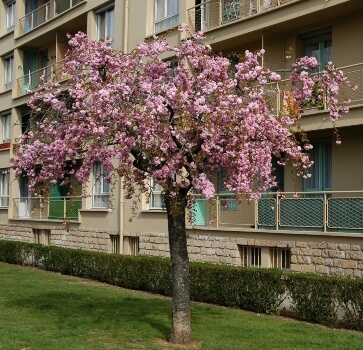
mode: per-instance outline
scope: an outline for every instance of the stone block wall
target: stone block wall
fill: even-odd
[[[78,229],[72,229],[68,231],[58,226],[53,226],[45,225],[47,226],[38,225],[36,229],[47,231],[50,231],[50,245],[68,248],[81,249],[104,252],[110,252],[110,234],[115,234],[102,230]],[[23,241],[29,243],[35,243],[34,229],[24,224],[17,225],[0,224],[0,239],[8,240]]]
[[[68,232],[64,230],[56,229],[51,230],[51,237],[50,244],[61,247],[70,248],[82,249],[94,251],[105,252],[105,253],[109,252],[110,243],[110,239],[109,235],[106,231],[102,230],[89,230],[91,229],[83,230],[82,229],[76,230],[71,230]]]
[[[363,244],[342,244],[332,243],[296,242],[295,246],[291,250],[291,270],[299,272],[309,272],[321,274],[363,277]]]
[[[221,237],[209,235],[193,235],[188,237],[188,249],[190,261],[206,262],[233,265],[241,265],[241,257],[238,246],[246,246],[268,248],[263,250],[268,253],[269,248],[277,248],[290,249],[291,255],[291,271],[296,272],[308,272],[320,274],[363,277],[363,237],[362,244],[319,243],[313,242],[293,241],[290,236],[287,240],[271,240],[251,239],[235,237]],[[139,234],[139,254],[144,255],[169,257],[170,253],[168,243],[168,238],[167,234]],[[269,259],[262,260],[262,267],[269,267]]]
[[[33,232],[31,228],[23,225],[17,225],[1,224],[0,222],[0,239],[4,240],[21,241],[29,243],[33,243],[34,241],[34,236]]]
[[[193,261],[232,265],[241,265],[241,253],[239,247],[260,247],[262,252],[261,267],[271,267],[269,254],[271,248],[289,249],[291,254],[291,272],[307,272],[330,275],[337,275],[359,277],[363,277],[363,236],[347,237],[347,243],[343,243],[346,237],[326,236],[326,241],[320,235],[317,243],[316,235],[304,234],[291,234],[285,233],[278,236],[269,231],[263,235],[269,239],[252,239],[256,232],[247,232],[238,231],[230,233],[221,231],[213,231],[211,235],[193,230],[193,234],[188,235],[188,248],[190,260]],[[43,226],[39,225],[38,229],[50,232],[49,243],[56,246],[104,252],[112,252],[110,235],[114,235],[117,233],[104,230],[80,229],[72,229],[68,232],[58,226]],[[131,237],[139,237],[139,255],[170,257],[168,238],[167,233],[144,233],[135,232],[124,235]],[[30,243],[35,242],[34,232],[31,227],[23,224],[15,225],[0,224],[0,239],[24,241]]]

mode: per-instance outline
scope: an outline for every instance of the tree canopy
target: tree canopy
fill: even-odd
[[[229,191],[254,198],[276,184],[272,171],[272,156],[277,157],[282,165],[290,163],[297,175],[308,177],[311,164],[307,151],[312,147],[306,137],[296,137],[297,124],[300,117],[300,108],[311,99],[314,89],[320,99],[327,99],[330,117],[333,124],[347,109],[338,97],[341,84],[349,84],[345,76],[330,63],[316,75],[310,74],[319,64],[315,58],[303,57],[292,65],[289,85],[282,86],[280,75],[260,65],[264,50],[253,53],[248,51],[241,55],[233,68],[229,58],[214,54],[211,47],[201,43],[203,34],[190,35],[176,47],[169,46],[165,38],[157,37],[142,43],[129,54],[111,48],[110,41],[94,42],[81,32],[69,40],[71,48],[65,58],[61,83],[45,82],[41,88],[34,93],[29,104],[35,117],[34,127],[19,138],[18,151],[13,162],[16,175],[29,175],[29,187],[34,196],[45,195],[44,189],[36,185],[55,184],[61,179],[65,185],[74,176],[82,185],[88,181],[95,161],[102,162],[109,183],[122,176],[127,196],[131,197],[138,191],[148,191],[147,179],[151,178],[163,187],[165,204],[167,210],[170,250],[172,262],[173,304],[173,325],[170,338],[172,342],[188,343],[191,339],[189,296],[187,239],[185,225],[185,208],[187,204],[187,193],[192,189],[198,190],[207,198],[213,197],[215,189],[210,177],[213,172],[224,168],[224,186]],[[272,86],[282,108],[272,107],[266,92]],[[164,57],[173,57],[177,64],[173,64]]]

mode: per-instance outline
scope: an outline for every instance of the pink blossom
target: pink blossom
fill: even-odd
[[[172,199],[194,188],[207,198],[213,198],[215,190],[211,175],[223,168],[225,172],[225,186],[228,191],[258,199],[261,192],[277,184],[272,176],[272,154],[280,159],[278,164],[285,165],[287,158],[295,168],[297,174],[308,178],[311,162],[307,153],[312,147],[308,142],[301,146],[297,144],[294,133],[301,106],[312,97],[313,90],[317,85],[320,98],[327,98],[330,118],[333,123],[348,111],[346,104],[340,102],[339,94],[343,85],[351,86],[344,74],[329,63],[318,77],[309,73],[319,65],[314,57],[303,57],[293,64],[291,76],[291,92],[285,94],[284,103],[290,108],[284,108],[281,115],[271,108],[265,89],[271,83],[280,84],[280,75],[263,67],[260,62],[265,50],[254,53],[247,50],[236,66],[235,76],[230,76],[231,63],[227,58],[214,54],[210,46],[201,44],[203,33],[193,34],[174,48],[168,45],[165,38],[157,37],[140,45],[128,55],[112,48],[109,41],[93,42],[83,33],[78,33],[68,41],[72,49],[66,56],[62,70],[69,78],[64,84],[68,89],[68,95],[60,88],[59,83],[44,83],[42,93],[35,91],[28,105],[42,118],[34,128],[19,138],[18,151],[13,161],[16,176],[29,175],[29,189],[34,192],[38,184],[55,183],[60,179],[66,184],[72,176],[82,184],[87,184],[95,161],[103,162],[106,181],[112,184],[118,176],[122,176],[126,197],[130,198],[138,191],[145,192],[149,190],[146,180],[152,177]],[[170,64],[161,58],[175,56],[178,64],[174,75],[170,77]]]

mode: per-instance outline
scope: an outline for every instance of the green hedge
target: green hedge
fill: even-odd
[[[293,274],[271,269],[252,269],[203,263],[190,263],[190,278],[191,300],[244,309],[260,313],[276,313],[283,300],[288,299],[293,310],[299,319],[328,325],[363,330],[363,280],[339,277],[322,276],[309,274]],[[0,241],[0,260],[8,263],[33,266],[48,270],[91,279],[130,289],[141,290],[171,296],[171,263],[169,259],[141,256],[137,257],[102,253],[11,241]]]

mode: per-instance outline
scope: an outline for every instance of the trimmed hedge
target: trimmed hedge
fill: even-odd
[[[201,263],[190,263],[190,284],[191,300],[244,309],[260,313],[276,313],[283,300],[288,299],[293,310],[299,319],[337,327],[342,327],[359,330],[363,330],[363,280],[339,277],[324,276],[300,273],[293,274],[271,269],[253,269],[230,266]],[[126,288],[151,292],[171,296],[171,261],[167,259],[143,256],[129,256],[109,254],[13,241],[0,240],[0,261],[15,264],[34,266],[43,269],[95,280]]]

